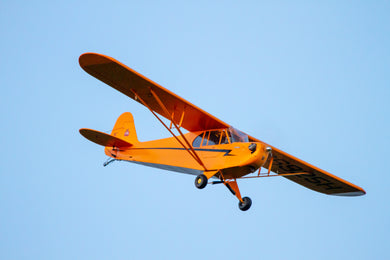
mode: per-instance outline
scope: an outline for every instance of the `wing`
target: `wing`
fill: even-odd
[[[142,104],[135,96],[134,92],[154,111],[168,119],[171,120],[151,93],[151,89],[164,104],[174,122],[189,131],[199,131],[213,129],[227,128],[230,126],[187,101],[161,86],[123,64],[112,58],[104,55],[92,53],[85,53],[80,56],[79,61],[80,65],[86,72],[114,88],[124,94]]]
[[[308,174],[298,175],[283,176],[286,178],[297,183],[315,191],[330,195],[347,196],[356,196],[363,195],[366,193],[362,188],[340,178],[299,159],[281,150],[269,145],[266,145],[272,148],[273,162],[270,170],[278,174],[297,173],[306,173]],[[269,170],[270,165],[269,161],[263,166]],[[250,140],[255,141],[260,141],[252,137],[250,137]]]

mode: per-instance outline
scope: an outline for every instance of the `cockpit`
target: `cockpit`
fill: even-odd
[[[237,142],[248,142],[248,135],[232,127],[230,127],[226,129],[214,130],[210,130],[202,132],[202,133],[195,138],[192,144],[193,147],[210,146],[210,145],[227,144]]]

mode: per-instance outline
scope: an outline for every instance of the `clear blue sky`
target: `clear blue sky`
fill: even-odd
[[[0,40],[1,131],[2,159],[0,166],[0,259],[375,259],[390,259],[388,246],[390,226],[389,186],[390,106],[390,1],[330,1],[317,3],[305,1],[241,1],[146,1],[5,1],[0,2]],[[240,181],[241,194],[252,197],[253,207],[247,212],[238,211],[236,198],[223,186],[211,186],[199,191],[193,185],[194,177],[121,162],[101,167],[106,158],[102,148],[84,139],[78,132],[79,128],[86,127],[104,131],[110,130],[118,116],[125,111],[133,112],[139,140],[147,140],[170,136],[145,108],[85,73],[78,65],[78,56],[85,52],[99,52],[115,58],[226,122],[264,141],[364,188],[367,196],[353,198],[333,197],[314,192],[283,178]]]

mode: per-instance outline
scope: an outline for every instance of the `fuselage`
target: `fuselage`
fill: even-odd
[[[177,136],[181,143],[185,143],[185,139],[192,145],[193,149],[205,166],[207,171],[221,171],[224,178],[238,178],[253,172],[260,167],[266,162],[268,154],[265,145],[259,142],[249,142],[244,138],[239,138],[225,129],[219,129],[210,131],[191,132],[184,135],[184,138],[181,136]],[[110,147],[106,147],[105,152],[108,156],[118,159],[167,170],[197,175],[205,171],[204,167],[198,163],[186,148],[185,149],[175,137],[136,143],[128,149],[120,150]],[[215,177],[220,177],[220,174],[216,174]]]

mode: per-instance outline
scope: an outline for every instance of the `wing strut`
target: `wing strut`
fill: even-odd
[[[152,113],[163,125],[172,135],[186,150],[204,169],[206,171],[208,171],[206,167],[200,158],[192,147],[189,143],[180,129],[174,121],[172,117],[160,99],[151,88],[150,91],[155,99],[166,114],[168,119],[169,118],[170,118],[171,124],[173,123],[176,128],[185,142],[188,146],[188,147],[183,144],[183,143],[171,130],[158,116],[143,100],[135,91],[136,90],[132,89],[131,90],[135,96],[135,99],[139,99],[143,105],[149,109]],[[183,118],[184,116],[184,111],[182,116]]]

